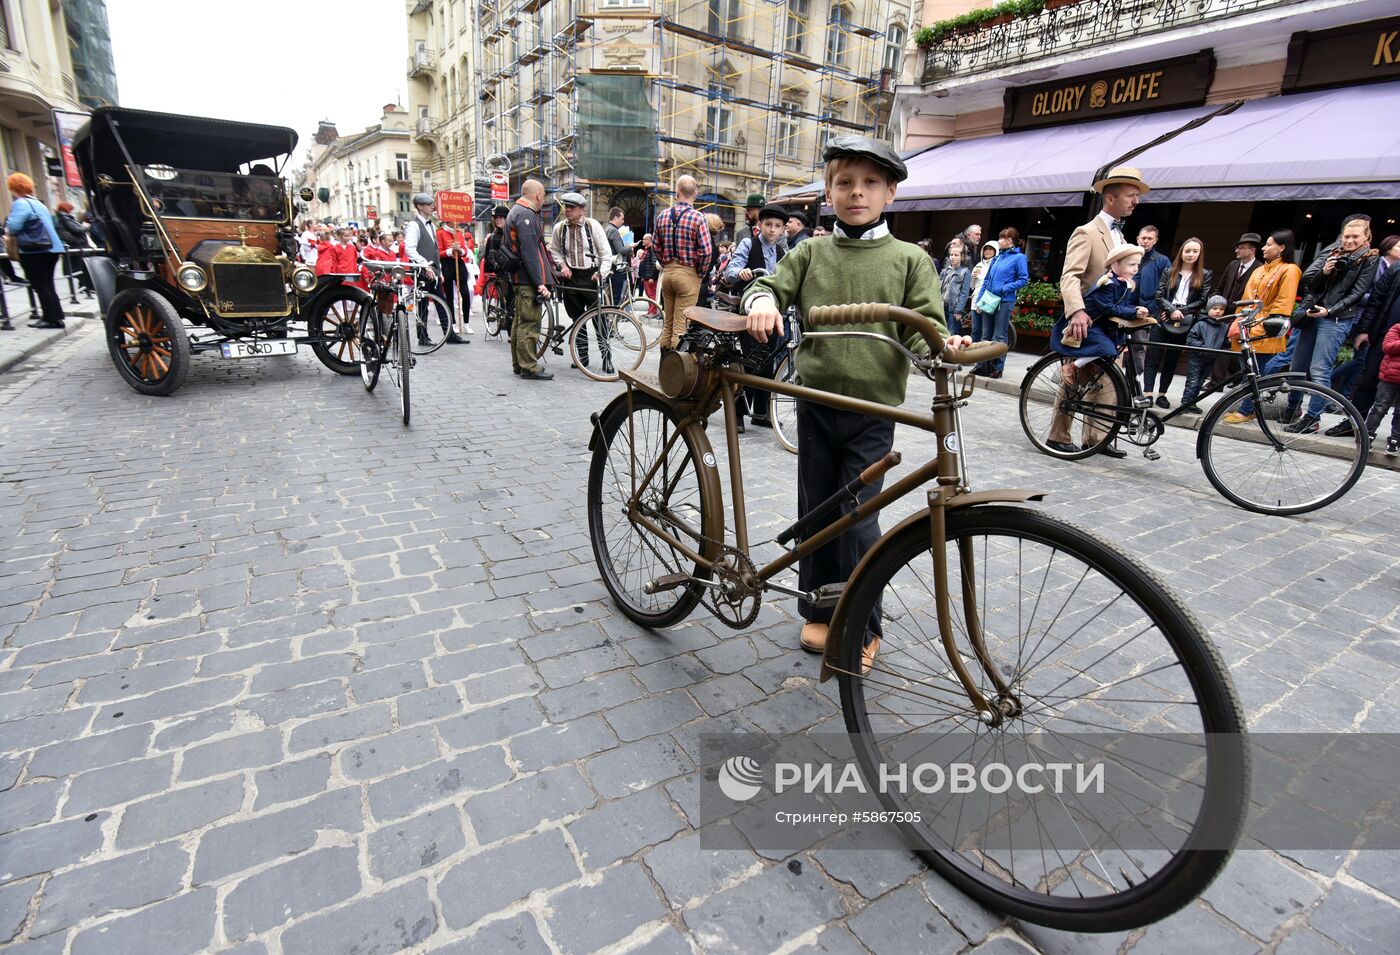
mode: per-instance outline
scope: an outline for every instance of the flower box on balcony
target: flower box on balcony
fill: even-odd
[[[1072,6],[1082,1],[1080,0],[1045,0],[1044,9],[1051,11],[1065,7]]]
[[[979,29],[987,29],[1011,22],[1015,17],[1009,13],[1003,13],[985,20],[979,25]]]

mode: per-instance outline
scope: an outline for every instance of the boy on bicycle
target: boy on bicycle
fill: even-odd
[[[917,311],[933,320],[946,335],[939,283],[930,258],[915,245],[895,239],[883,217],[908,169],[891,146],[867,137],[844,137],[832,140],[824,151],[826,192],[838,218],[832,236],[804,241],[784,257],[775,274],[755,281],[743,298],[749,333],[762,343],[772,334],[783,335],[782,311],[794,303],[805,316],[815,306],[860,303],[890,303]],[[798,512],[803,517],[892,450],[894,422],[801,400],[796,403],[798,424]],[[797,351],[798,383],[804,386],[897,407],[904,402],[910,362],[889,343],[859,338],[814,339],[804,338]],[[805,592],[846,580],[880,534],[877,515],[872,515],[799,563],[799,587]],[[819,653],[824,650],[832,611],[799,599],[799,612],[806,622],[799,638],[804,649]],[[878,333],[900,341],[917,354],[927,354],[928,347],[921,335],[893,321],[854,326],[852,330]],[[865,663],[869,667],[878,649],[882,628],[877,604],[867,625]],[[859,492],[862,503],[880,492],[881,480]],[[971,340],[954,337],[948,343],[954,348]],[[855,509],[848,501],[841,506],[843,515]]]

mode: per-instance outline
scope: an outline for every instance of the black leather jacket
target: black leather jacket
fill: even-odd
[[[1379,259],[1373,250],[1363,258],[1343,257],[1348,260],[1345,268],[1340,265],[1328,276],[1322,270],[1332,251],[1341,246],[1338,241],[1323,249],[1304,273],[1301,284],[1304,296],[1313,296],[1316,303],[1328,309],[1328,319],[1347,320],[1356,317],[1365,296],[1374,282]]]
[[[1385,332],[1391,324],[1400,319],[1400,266],[1392,264],[1374,285],[1361,317],[1353,330],[1354,334],[1366,334],[1370,336],[1374,347],[1378,347]]]
[[[1175,289],[1170,268],[1163,274],[1157,289],[1155,302],[1159,320],[1165,330],[1175,334],[1184,334],[1205,310],[1205,304],[1211,293],[1213,278],[1213,274],[1210,269],[1203,270],[1200,288],[1191,290],[1187,303],[1179,306],[1173,304]],[[1168,316],[1175,310],[1181,310],[1183,319],[1179,326],[1170,322]]]

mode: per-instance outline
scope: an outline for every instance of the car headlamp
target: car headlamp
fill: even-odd
[[[307,267],[301,266],[294,269],[291,276],[291,283],[298,292],[304,293],[309,292],[315,288],[317,281],[314,271]]]
[[[176,276],[178,284],[185,290],[189,292],[200,292],[207,286],[207,275],[201,267],[191,262],[185,262],[178,268]]]

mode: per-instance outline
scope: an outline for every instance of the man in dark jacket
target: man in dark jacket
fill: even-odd
[[[542,303],[549,300],[554,282],[552,265],[544,243],[544,235],[539,216],[545,197],[544,185],[536,180],[530,179],[523,182],[521,195],[507,217],[504,250],[520,262],[512,274],[515,291],[515,316],[511,330],[512,362],[514,371],[526,380],[549,380],[555,376],[540,365],[536,355],[542,320]]]
[[[1400,323],[1400,266],[1390,266],[1372,287],[1367,304],[1356,324],[1355,346],[1358,350],[1369,342],[1370,346],[1365,363],[1357,378],[1351,398],[1353,404],[1364,419],[1374,402],[1383,354],[1381,344],[1390,328]],[[1349,421],[1344,421],[1324,432],[1330,436],[1350,436],[1354,434]]]
[[[631,253],[633,249],[622,239],[621,230],[625,223],[625,211],[619,207],[612,207],[609,212],[609,219],[603,228],[613,257],[613,267],[610,279],[613,305],[619,303],[622,299],[625,288]]]
[[[1247,232],[1242,235],[1234,248],[1235,258],[1218,274],[1213,293],[1224,297],[1228,302],[1227,313],[1233,312],[1235,303],[1243,298],[1248,281],[1253,272],[1261,265],[1259,251],[1263,244],[1259,233]],[[1232,374],[1236,359],[1221,357],[1216,359],[1210,378],[1215,381],[1225,381]]]
[[[1304,273],[1300,288],[1307,303],[1313,303],[1306,313],[1306,324],[1298,334],[1291,368],[1294,372],[1305,371],[1311,381],[1325,387],[1330,385],[1336,357],[1359,315],[1364,297],[1373,284],[1379,258],[1370,247],[1371,233],[1369,216],[1352,216],[1345,220],[1340,238],[1323,250]],[[1302,416],[1284,429],[1291,433],[1313,433],[1319,431],[1319,419],[1327,401],[1322,395],[1314,395]],[[1300,407],[1302,394],[1296,391],[1290,395],[1287,410],[1289,418]]]

